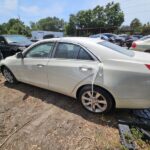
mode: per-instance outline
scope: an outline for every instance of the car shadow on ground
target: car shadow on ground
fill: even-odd
[[[42,101],[56,106],[62,109],[71,113],[73,113],[80,116],[86,120],[92,122],[96,124],[107,125],[112,127],[117,128],[117,120],[121,118],[121,119],[129,117],[131,117],[130,112],[130,110],[126,110],[124,109],[120,110],[116,110],[107,114],[95,114],[90,112],[83,108],[83,107],[79,101],[72,98],[58,93],[43,89],[30,85],[23,83],[19,83],[15,85],[9,84],[8,82],[4,82],[4,85],[9,88],[10,88],[23,92],[24,94],[23,98],[20,100],[25,101],[30,97],[30,96],[41,100]]]

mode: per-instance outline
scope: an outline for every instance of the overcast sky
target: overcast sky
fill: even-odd
[[[108,0],[0,0],[0,23],[6,22],[11,18],[16,18],[20,15],[21,20],[25,22],[28,26],[30,21],[36,21],[42,18],[50,16],[55,16],[61,18],[62,18],[66,21],[68,21],[69,15],[77,12],[80,10],[91,9],[95,7],[96,5],[100,5],[102,6],[112,1]],[[130,24],[131,20],[135,18],[135,17],[140,19],[143,23],[150,22],[150,0],[114,0],[115,2],[119,2],[121,5],[121,9],[124,11],[125,15],[125,20],[124,24],[126,25]]]

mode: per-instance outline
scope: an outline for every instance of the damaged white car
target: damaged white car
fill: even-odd
[[[123,48],[108,42],[99,39],[83,38],[73,38],[69,37],[67,38],[57,38],[46,40],[41,41],[34,44],[21,53],[21,52],[13,56],[1,61],[1,70],[3,74],[7,81],[11,83],[15,83],[18,81],[23,82],[54,91],[67,95],[80,100],[84,107],[88,110],[95,113],[100,113],[109,112],[113,108],[129,108],[133,109],[138,108],[150,108],[150,55],[142,52],[138,52],[127,50]]]

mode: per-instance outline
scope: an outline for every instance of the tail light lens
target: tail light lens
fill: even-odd
[[[133,42],[132,44],[132,48],[136,48],[136,43]]]
[[[146,64],[146,66],[150,71],[150,64]]]

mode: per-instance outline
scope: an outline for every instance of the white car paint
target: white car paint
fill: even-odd
[[[119,47],[117,48],[120,49],[120,52],[111,49],[111,48],[101,45],[102,42],[105,42],[103,40],[87,38],[70,38],[59,38],[41,41],[34,44],[25,50],[24,53],[25,53],[33,47],[41,43],[48,42],[60,42],[71,43],[79,45],[87,51],[94,59],[94,61],[90,60],[60,59],[56,58],[40,59],[25,58],[21,59],[16,58],[16,56],[9,57],[1,62],[1,66],[5,65],[11,70],[17,79],[17,80],[37,86],[54,91],[76,98],[77,91],[81,86],[89,84],[91,85],[92,83],[93,76],[97,67],[99,67],[96,78],[94,84],[101,87],[105,89],[115,98],[116,108],[150,108],[150,70],[144,64],[150,64],[150,55],[142,52],[129,51],[125,49],[121,50],[123,48]],[[37,65],[43,65],[43,67]]]
[[[146,52],[150,52],[150,36],[145,36],[147,37],[144,37],[136,41],[135,41],[132,43],[132,47],[130,49],[138,51]]]

